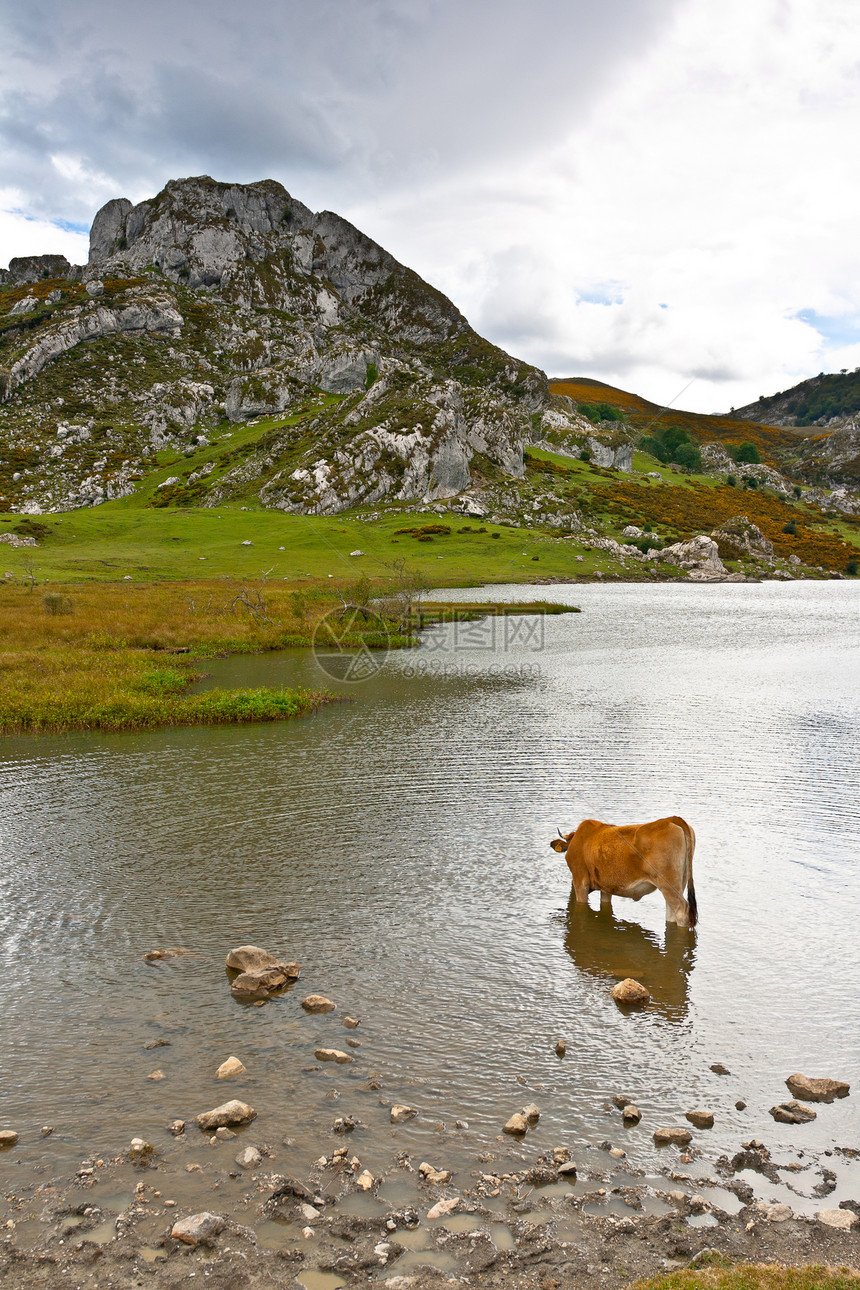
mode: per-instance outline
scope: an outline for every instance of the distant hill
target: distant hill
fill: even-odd
[[[836,420],[841,421],[860,413],[860,368],[852,372],[823,374],[810,378],[785,391],[767,397],[762,396],[754,403],[733,411],[734,417],[782,427],[825,427]]]

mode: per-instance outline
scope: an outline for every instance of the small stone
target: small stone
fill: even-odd
[[[354,1059],[352,1056],[336,1049],[326,1048],[317,1048],[314,1055],[317,1061],[324,1062],[334,1062],[340,1064],[352,1063]]]
[[[248,1146],[237,1154],[235,1161],[241,1168],[246,1170],[258,1167],[262,1161],[262,1155],[254,1146]]]
[[[225,1220],[220,1216],[207,1212],[202,1212],[181,1220],[174,1224],[170,1234],[172,1238],[192,1246],[196,1245],[201,1241],[208,1241],[221,1232],[225,1225]]]
[[[352,1048],[355,1049],[362,1047],[362,1042],[354,1038],[347,1038],[346,1041],[347,1045]]]
[[[706,1207],[706,1203],[704,1199],[701,1195],[696,1194],[690,1197],[690,1208],[693,1213],[701,1213],[705,1211]]]
[[[555,1045],[555,1049],[556,1055],[560,1058],[564,1058],[566,1051],[566,1042],[562,1039],[558,1039]]]
[[[315,1207],[308,1203],[302,1203],[299,1207],[299,1211],[307,1223],[320,1216],[320,1211]]]
[[[308,1225],[301,1229],[303,1238],[307,1239],[312,1238],[315,1234],[314,1229]]]
[[[231,985],[231,993],[238,998],[268,995],[283,988],[291,978],[286,969],[295,965],[277,965],[259,970],[241,972],[233,981]]]
[[[230,1056],[219,1066],[216,1072],[216,1078],[221,1079],[231,1078],[239,1075],[245,1072],[246,1068],[242,1062],[234,1056]]]
[[[255,1119],[257,1114],[254,1108],[238,1100],[234,1099],[198,1116],[196,1122],[200,1128],[206,1130],[234,1124],[243,1124],[248,1123]]]
[[[174,1136],[178,1136],[185,1132],[186,1125],[186,1121],[181,1119],[176,1119],[167,1126],[169,1132]]]
[[[358,1027],[360,1023],[358,1020],[349,1016],[344,1016],[343,1021],[343,1026],[349,1029],[354,1029]]]
[[[710,1066],[711,1071],[717,1074],[727,1076],[731,1074],[730,1070],[721,1063],[715,1063]]]
[[[815,1217],[820,1222],[830,1227],[842,1230],[849,1230],[857,1226],[860,1220],[856,1214],[848,1209],[836,1209],[818,1211]]]
[[[343,1135],[354,1131],[357,1126],[357,1122],[352,1117],[341,1117],[335,1120],[332,1127],[335,1134]]]
[[[761,1212],[767,1221],[777,1223],[787,1221],[793,1217],[793,1213],[791,1209],[787,1204],[777,1203],[769,1203],[762,1206]]]
[[[390,1122],[396,1124],[403,1123],[414,1118],[418,1115],[418,1109],[413,1107],[399,1104],[394,1104],[390,1110]]]
[[[688,1200],[688,1194],[679,1189],[671,1191],[668,1194],[671,1201],[678,1206],[685,1206]]]
[[[165,1208],[176,1208],[176,1201],[171,1199],[166,1199],[164,1203]]]
[[[533,1103],[531,1103],[522,1108],[522,1113],[530,1127],[534,1127],[539,1121],[541,1112],[538,1107]]]
[[[627,1104],[622,1110],[622,1117],[625,1123],[632,1124],[638,1123],[641,1119],[641,1111],[633,1104]]]
[[[155,1153],[155,1149],[153,1145],[138,1137],[134,1137],[131,1141],[128,1154],[130,1159],[134,1162],[142,1162],[151,1158]]]
[[[327,1013],[335,1010],[336,1004],[332,1001],[324,996],[317,994],[311,994],[302,1000],[302,1006],[308,1013]]]
[[[770,1108],[769,1112],[776,1122],[797,1124],[809,1122],[817,1118],[816,1112],[804,1106],[799,1101],[789,1101]]]
[[[618,1147],[614,1147],[610,1149],[609,1154],[613,1157],[617,1159],[626,1158],[626,1152],[622,1149]]]
[[[692,1135],[689,1129],[681,1127],[670,1127],[657,1128],[653,1135],[654,1140],[657,1145],[663,1145],[674,1144],[683,1146],[689,1143],[692,1139]]]
[[[52,1125],[43,1125],[40,1130],[40,1136],[45,1137],[50,1136],[55,1131],[55,1127]]]
[[[612,1096],[611,1101],[614,1106],[623,1111],[624,1107],[632,1103],[632,1099],[624,1095],[619,1095],[617,1094]]]
[[[702,1129],[711,1129],[714,1125],[714,1117],[713,1113],[707,1111],[694,1109],[685,1113],[685,1118],[696,1127]]]
[[[529,1126],[528,1122],[523,1114],[518,1112],[512,1115],[503,1127],[503,1131],[512,1136],[522,1136],[526,1134]]]
[[[828,1078],[813,1078],[797,1073],[788,1077],[785,1082],[793,1096],[807,1101],[820,1102],[831,1102],[837,1098],[843,1098],[849,1095],[850,1085],[846,1082]]]
[[[156,1069],[147,1076],[148,1079],[152,1081],[160,1081],[166,1078],[162,1069]]]
[[[735,1109],[741,1111],[746,1109],[747,1104],[744,1100],[740,1099],[735,1102]]]
[[[5,1149],[13,1147],[19,1141],[19,1136],[17,1132],[12,1130],[0,1130],[0,1149]]]
[[[567,1147],[555,1147],[552,1153],[554,1163],[559,1164],[563,1164],[570,1161],[572,1155]]]
[[[221,1126],[216,1129],[214,1136],[217,1141],[225,1141],[234,1140],[237,1136],[237,1134],[225,1126]]]
[[[612,996],[616,1003],[625,1006],[641,1006],[651,1002],[650,992],[639,982],[631,978],[626,978],[615,985],[612,990]]]
[[[356,1179],[356,1186],[363,1191],[370,1191],[374,1185],[374,1178],[370,1171],[365,1169]]]
[[[451,1170],[438,1170],[426,1162],[422,1162],[419,1166],[418,1173],[425,1181],[435,1185],[443,1185],[451,1181],[452,1175]]]
[[[164,1038],[158,1038],[147,1043],[143,1046],[145,1050],[154,1050],[161,1047],[171,1046],[171,1041]]]
[[[460,1201],[459,1196],[452,1198],[439,1200],[427,1213],[427,1219],[433,1219],[452,1213]]]
[[[149,963],[169,960],[178,957],[185,957],[191,955],[191,951],[182,947],[170,947],[172,948],[159,949],[147,952],[142,957],[144,961]]]
[[[468,1130],[469,1126],[468,1122],[464,1120],[460,1119],[455,1121],[455,1128],[461,1130]]]

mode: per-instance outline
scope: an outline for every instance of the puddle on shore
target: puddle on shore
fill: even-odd
[[[346,1284],[345,1280],[333,1273],[314,1269],[306,1269],[296,1275],[296,1280],[307,1290],[337,1290]]]
[[[458,1260],[452,1255],[442,1251],[422,1249],[415,1251],[410,1251],[403,1255],[392,1265],[393,1271],[386,1270],[386,1276],[394,1276],[404,1275],[415,1269],[422,1267],[429,1267],[439,1271],[455,1272],[459,1270]],[[307,1287],[307,1290],[329,1290],[329,1287]]]
[[[412,1229],[399,1230],[391,1234],[391,1240],[396,1242],[408,1250],[413,1251],[435,1249],[435,1244],[431,1231],[420,1227]]]
[[[387,1206],[373,1196],[358,1192],[349,1193],[338,1200],[337,1205],[337,1210],[342,1213],[360,1217],[374,1217],[386,1211]]]
[[[705,1227],[712,1227],[720,1225],[718,1220],[713,1214],[705,1213],[688,1215],[686,1221],[689,1226],[698,1228]]]

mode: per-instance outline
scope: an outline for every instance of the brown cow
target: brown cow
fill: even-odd
[[[694,927],[698,917],[692,870],[695,835],[692,828],[680,817],[674,816],[639,825],[614,826],[590,819],[582,821],[575,831],[552,840],[550,845],[556,851],[564,854],[572,876],[573,894],[577,902],[587,902],[590,892],[597,890],[601,892],[601,904],[611,907],[611,896],[623,896],[637,900],[658,889],[666,901],[666,922]]]

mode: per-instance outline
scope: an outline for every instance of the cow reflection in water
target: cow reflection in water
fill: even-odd
[[[681,1019],[686,1016],[688,1001],[688,977],[695,964],[695,935],[690,929],[669,923],[665,929],[665,947],[661,947],[659,936],[637,924],[619,919],[604,907],[594,910],[571,895],[565,921],[565,948],[578,969],[587,974],[606,980],[609,986],[628,976],[646,985],[652,996],[653,1005],[668,1018]]]

